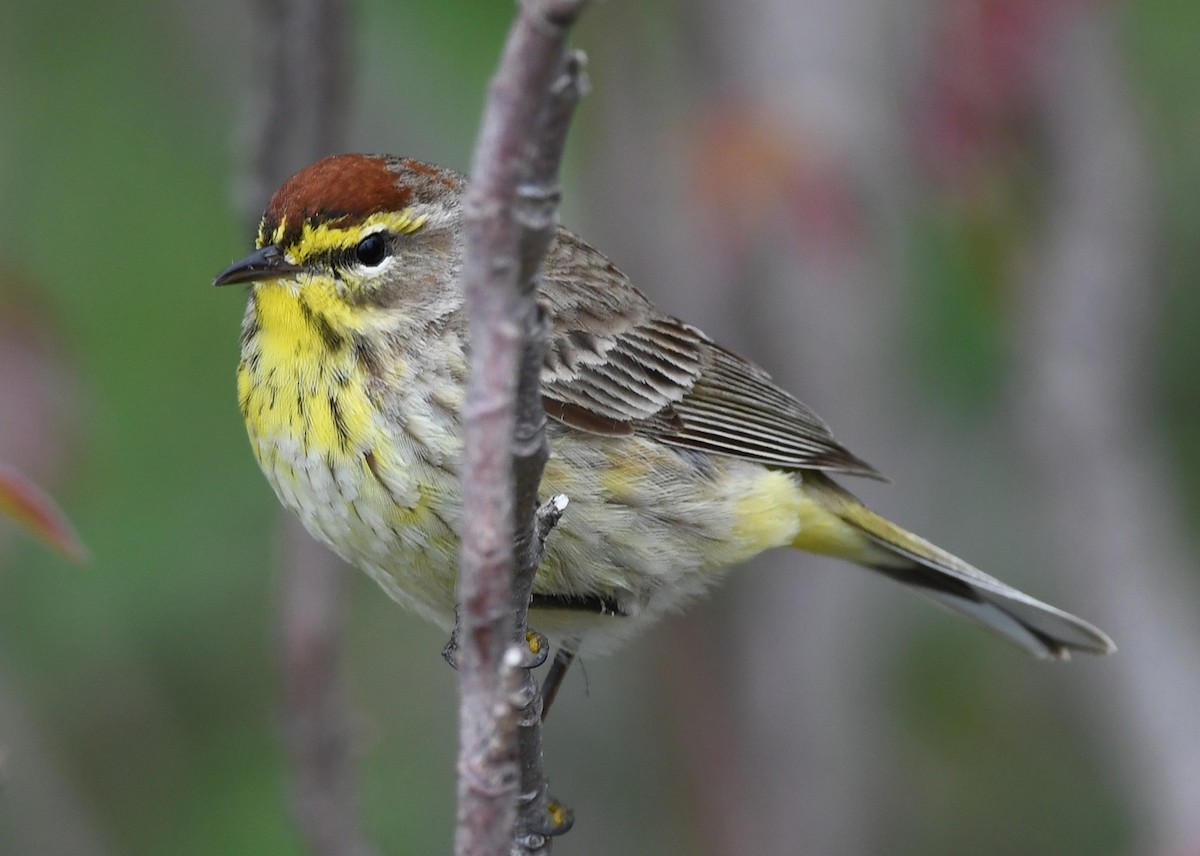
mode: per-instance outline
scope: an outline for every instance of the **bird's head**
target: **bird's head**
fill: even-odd
[[[292,175],[274,194],[259,224],[255,251],[221,272],[213,282],[218,286],[246,282],[257,288],[281,286],[298,295],[307,290],[321,290],[323,298],[348,306],[394,306],[424,302],[454,278],[460,255],[462,177],[454,172],[406,158],[345,153],[325,158]]]

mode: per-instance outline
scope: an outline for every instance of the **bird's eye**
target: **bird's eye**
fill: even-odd
[[[357,245],[355,249],[355,255],[358,261],[366,266],[373,267],[380,265],[386,258],[388,251],[387,238],[381,232],[375,232],[363,238]]]

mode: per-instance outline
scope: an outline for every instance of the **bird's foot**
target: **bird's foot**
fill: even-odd
[[[534,669],[545,663],[550,651],[550,645],[546,637],[538,631],[527,628],[525,636],[525,646],[518,646],[522,657],[517,665],[521,668],[528,670]],[[458,666],[458,659],[460,628],[458,617],[458,611],[456,607],[456,619],[450,638],[442,649],[442,656],[451,667],[457,670]]]
[[[573,810],[552,798],[547,801],[546,808],[546,813],[541,823],[537,824],[535,828],[531,828],[524,831],[517,842],[521,852],[536,852],[545,847],[546,839],[563,835],[570,831],[573,826],[575,818]]]
[[[538,631],[528,628],[525,634],[525,646],[523,650],[523,659],[519,666],[527,670],[531,670],[543,664],[549,655],[550,645],[546,637]]]
[[[442,650],[442,655],[444,659],[454,670],[458,671],[458,658],[460,627],[460,606],[456,605],[454,625],[449,639]]]

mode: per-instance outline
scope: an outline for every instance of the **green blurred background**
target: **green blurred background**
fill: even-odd
[[[244,294],[210,287],[213,275],[251,246],[245,213],[238,210],[256,89],[265,75],[253,11],[244,4],[68,0],[46,7],[6,0],[0,25],[0,330],[31,335],[38,356],[0,397],[0,455],[54,492],[94,555],[90,567],[74,568],[15,528],[0,522],[0,854],[304,853],[289,814],[278,706],[278,506],[250,456],[232,388]],[[906,289],[904,314],[891,318],[893,392],[910,403],[902,430],[959,439],[947,493],[925,486],[924,511],[905,514],[904,479],[886,488],[894,512],[997,573],[1010,533],[991,522],[1024,501],[987,484],[1007,479],[1004,460],[991,460],[998,388],[1013,381],[1012,272],[1053,205],[1018,49],[999,48],[1000,106],[974,108],[953,49],[942,67],[927,58],[964,26],[984,41],[1038,4],[970,0],[980,15],[964,25],[950,4],[916,3],[895,57],[905,102],[880,107],[909,117],[904,159],[878,166],[903,186],[882,213],[827,150],[814,160],[836,165],[781,182],[775,159],[790,146],[747,93],[696,53],[704,18],[718,6],[612,0],[592,8],[575,41],[589,51],[596,93],[584,103],[571,143],[565,221],[586,226],[668,307],[782,371],[790,343],[775,336],[767,353],[712,300],[693,311],[688,291],[646,281],[673,263],[620,231],[664,206],[605,187],[613,159],[634,157],[611,112],[640,110],[655,133],[635,141],[687,200],[718,210],[747,281],[763,276],[752,260],[771,251],[757,217],[768,205],[791,212],[805,240],[887,258],[886,272]],[[862,853],[1117,853],[1177,841],[1131,792],[1128,755],[1112,751],[1113,730],[1083,713],[1112,703],[1101,662],[1044,668],[887,587],[821,569],[851,600],[862,591],[879,617],[903,600],[884,655],[863,666],[874,723],[855,740],[868,783],[838,798]],[[552,784],[580,818],[559,853],[736,853],[708,834],[714,809],[688,737],[722,746],[723,731],[702,731],[708,689],[675,684],[681,670],[739,672],[732,605],[753,602],[743,573],[692,617],[674,620],[640,644],[573,675],[547,737]],[[1064,16],[1099,17],[1114,37],[1113,71],[1124,83],[1149,170],[1151,306],[1143,382],[1148,433],[1135,440],[1164,472],[1193,559],[1200,498],[1200,355],[1200,200],[1200,4],[1179,0],[1120,4],[1054,3]],[[347,678],[364,829],[381,853],[448,852],[453,827],[455,680],[439,655],[444,639],[354,574],[348,607]],[[466,169],[483,95],[511,14],[511,4],[470,0],[434,4],[367,0],[352,5],[349,148],[403,153]],[[896,464],[860,440],[890,429],[850,427],[832,396],[812,401],[856,451],[892,475],[938,454],[919,438]],[[1033,572],[1014,580],[1070,609],[1084,605]],[[774,852],[840,852],[829,842],[794,840]],[[31,436],[14,436],[29,413],[39,414]],[[1087,617],[1108,628],[1116,617],[1091,611]],[[825,300],[797,283],[797,300]],[[819,787],[820,768],[796,772]],[[1181,586],[1196,590],[1194,560]],[[809,561],[786,557],[797,574]]]

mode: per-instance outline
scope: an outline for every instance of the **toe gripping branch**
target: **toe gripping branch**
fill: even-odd
[[[544,664],[548,658],[551,646],[544,635],[534,629],[526,629],[525,645],[515,644],[509,650],[504,663],[509,688],[508,699],[514,715],[518,745],[519,778],[521,789],[517,796],[518,815],[512,851],[517,856],[543,856],[550,852],[549,839],[568,833],[574,823],[573,811],[549,795],[548,783],[542,768],[541,727],[566,672],[575,655],[573,649],[564,646],[557,652],[541,689],[533,675],[533,670]],[[441,654],[451,667],[457,669],[459,626],[456,614],[455,627]]]
[[[543,502],[537,509],[535,519],[535,537],[533,541],[534,559],[534,567],[539,566],[545,554],[546,542],[550,534],[558,524],[569,504],[569,498],[564,494],[559,493],[552,496]],[[526,644],[530,654],[521,656],[519,667],[527,670],[536,668],[542,664],[547,657],[550,647],[545,637],[536,631],[526,630]],[[461,626],[460,616],[461,606],[456,604],[454,626],[450,637],[442,651],[442,656],[453,669],[458,670],[458,655]]]
[[[551,646],[545,636],[537,631],[526,628],[523,641],[511,646],[505,660],[509,701],[515,718],[520,787],[517,799],[517,812],[513,852],[522,856],[541,856],[549,853],[552,838],[568,832],[574,820],[572,811],[549,796],[542,755],[542,726],[556,687],[545,694],[531,671],[547,661]],[[548,498],[537,510],[534,545],[537,567],[544,555],[546,540],[561,518],[568,504],[567,496],[560,494]],[[558,663],[562,650],[553,662]]]
[[[542,762],[541,727],[575,653],[571,647],[563,647],[557,652],[541,689],[532,673],[548,659],[550,645],[546,637],[536,630],[526,629],[525,645],[515,644],[510,648],[504,662],[509,689],[508,700],[514,715],[517,737],[520,790],[517,796],[517,820],[512,851],[515,856],[544,856],[550,852],[550,839],[569,832],[574,823],[574,814],[571,809],[550,796]],[[459,626],[456,615],[455,629],[441,653],[451,667],[457,669]]]
[[[568,832],[574,823],[573,812],[549,795],[548,782],[543,770],[541,729],[549,699],[545,699],[532,671],[546,661],[550,648],[545,636],[534,630],[526,630],[525,645],[513,645],[505,661],[510,690],[509,701],[515,717],[520,786],[517,798],[517,816],[513,852],[522,856],[541,856],[550,852],[550,839]]]
[[[548,660],[551,647],[546,637],[538,631],[526,628],[523,639],[510,646],[503,662],[508,699],[516,732],[519,785],[517,797],[517,816],[512,852],[516,856],[544,856],[549,853],[551,839],[569,831],[574,823],[573,811],[548,795],[548,784],[543,768],[541,727],[569,666],[575,657],[574,644],[565,645],[557,652],[541,689],[532,672]],[[569,503],[566,496],[558,493],[542,503],[536,514],[535,536],[532,545],[538,565],[544,556],[546,540],[561,518]],[[457,669],[460,632],[459,611],[456,607],[454,629],[441,654],[452,668]]]

